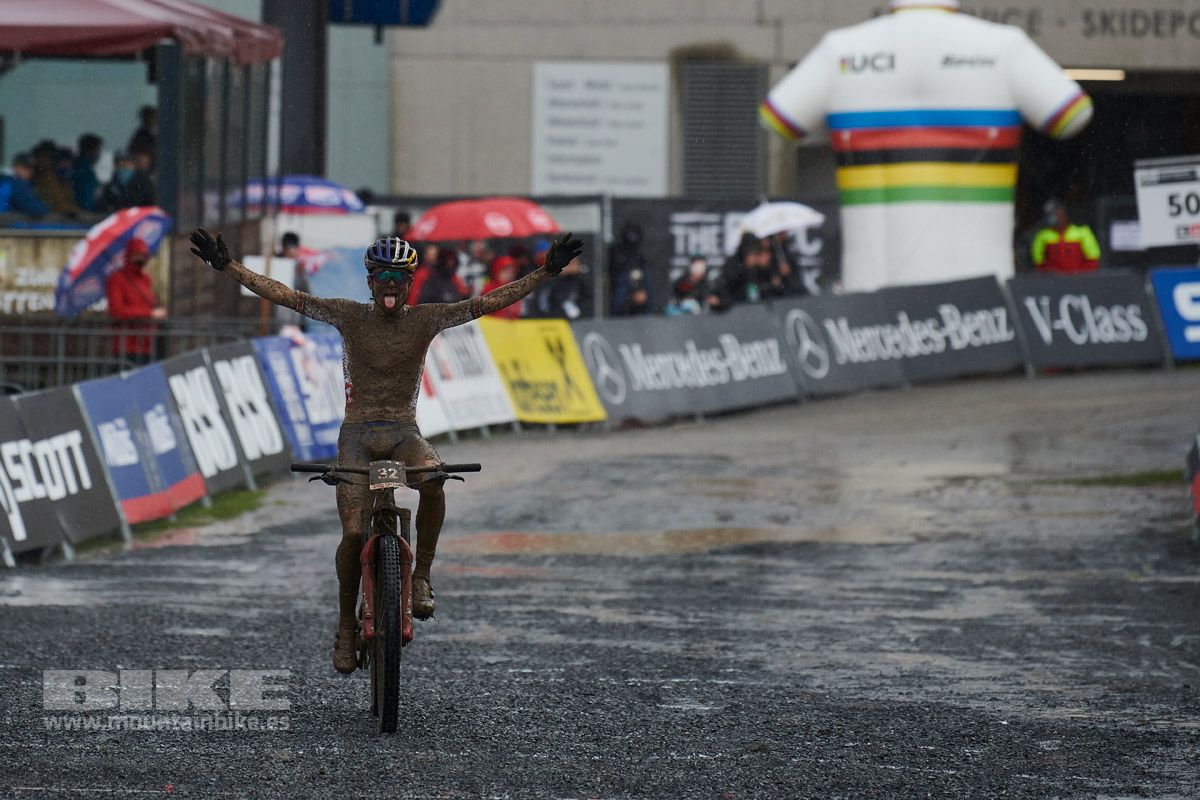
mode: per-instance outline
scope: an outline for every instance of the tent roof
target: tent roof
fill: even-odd
[[[0,52],[53,57],[108,56],[129,55],[155,45],[164,38],[176,39],[189,54],[232,58],[239,63],[247,64],[270,60],[280,55],[283,47],[283,35],[277,28],[256,23],[185,0],[4,0],[0,5]]]

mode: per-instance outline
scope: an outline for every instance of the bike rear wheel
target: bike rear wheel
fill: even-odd
[[[402,641],[402,564],[399,540],[393,535],[382,535],[376,543],[376,568],[374,605],[375,631],[370,659],[373,693],[373,709],[377,714],[379,733],[395,732],[398,723],[400,688],[400,669]]]

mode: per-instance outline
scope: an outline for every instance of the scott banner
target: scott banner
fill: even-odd
[[[164,517],[204,496],[206,488],[182,428],[161,364],[154,364],[127,374],[78,384],[79,395],[126,518],[130,524]]]
[[[479,323],[493,360],[503,381],[518,420],[531,423],[548,424],[593,422],[606,420],[605,410],[596,394],[570,328],[564,320],[523,320],[513,321],[484,318]]]
[[[255,475],[286,470],[291,458],[280,424],[272,407],[254,348],[250,342],[242,341],[208,348],[207,353],[210,367],[220,393],[223,409],[236,435],[241,452]]]
[[[1162,362],[1164,353],[1141,277],[1126,271],[1108,270],[1101,272],[1079,275],[1026,275],[1015,278],[1009,283],[1033,366],[1039,368],[1150,364]]]
[[[42,440],[36,441],[27,436],[20,420],[15,401],[6,396],[0,396],[0,535],[11,550],[16,552],[52,546],[62,541],[63,532],[48,500],[43,481],[39,481],[37,473],[38,462],[47,462],[52,456],[62,469],[62,464],[71,465],[75,462],[68,446],[64,451]],[[35,454],[41,451],[41,459]]]
[[[436,392],[451,426],[455,431],[514,422],[516,414],[500,376],[492,359],[478,321],[444,330],[432,342],[426,358],[425,375],[436,386]]]
[[[728,314],[600,321],[577,324],[574,328],[588,371],[611,419],[659,420],[675,416],[718,412],[763,405],[798,398],[797,386],[789,371],[785,343],[764,306],[746,306],[733,309]]]
[[[63,387],[17,397],[16,406],[27,438],[18,450],[28,489],[36,501],[44,502],[58,521],[64,535],[73,544],[91,537],[116,531],[120,525],[120,517],[104,475],[102,462],[96,450],[72,388]]]

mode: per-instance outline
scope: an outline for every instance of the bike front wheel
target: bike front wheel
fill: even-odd
[[[402,641],[402,592],[403,574],[399,540],[393,535],[382,535],[376,543],[376,570],[374,598],[375,630],[370,661],[373,692],[373,709],[377,712],[378,730],[382,733],[395,732],[398,723],[400,688],[400,669]]]

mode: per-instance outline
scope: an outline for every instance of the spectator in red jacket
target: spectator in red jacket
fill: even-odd
[[[126,334],[114,337],[114,353],[136,364],[145,364],[151,362],[154,352],[153,336],[158,327],[150,320],[160,320],[166,317],[165,309],[161,307],[152,289],[150,276],[146,272],[145,268],[150,256],[149,248],[142,239],[132,238],[126,247],[124,266],[109,277],[106,287],[109,315]]]
[[[470,297],[469,289],[457,273],[459,265],[458,254],[452,247],[435,248],[435,259],[432,263],[426,262],[419,266],[414,275],[408,298],[408,305],[424,303],[453,303]]]
[[[485,294],[515,280],[518,276],[519,267],[515,259],[510,256],[500,256],[492,260],[490,268],[491,277],[484,287],[482,292]],[[507,319],[519,319],[522,315],[522,307],[523,301],[519,301],[490,315],[493,317]]]

